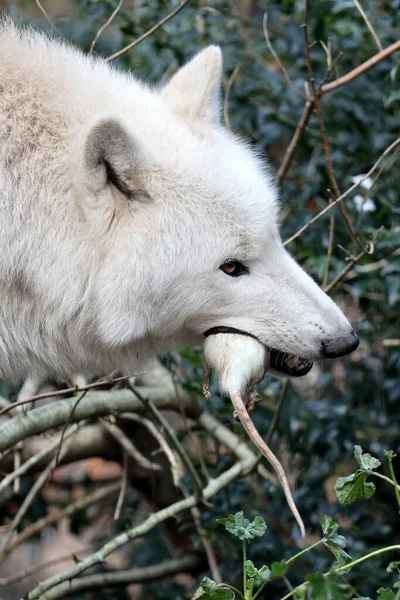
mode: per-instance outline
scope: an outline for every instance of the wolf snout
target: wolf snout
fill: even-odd
[[[328,338],[322,341],[322,351],[325,358],[337,358],[351,353],[358,347],[359,343],[359,339],[355,331],[351,330],[350,332],[345,335],[337,336],[333,338]]]

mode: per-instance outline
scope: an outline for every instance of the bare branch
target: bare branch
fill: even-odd
[[[319,91],[319,95],[324,95],[345,85],[361,75],[392,54],[400,49],[400,40],[399,40],[375,55],[345,75],[329,83],[322,85]],[[301,118],[277,174],[278,181],[281,181],[287,173],[291,165],[297,147],[302,137],[314,109],[314,99],[307,101]]]
[[[161,448],[170,464],[172,477],[175,487],[179,487],[180,478],[182,477],[183,473],[182,464],[180,460],[178,460],[176,456],[161,433],[157,428],[152,421],[134,413],[122,413],[118,418],[132,420],[138,422],[147,428],[160,445]]]
[[[100,36],[103,32],[111,23],[121,8],[124,0],[120,0],[117,6],[110,16],[108,20],[101,26],[96,34],[96,35],[92,42],[90,47],[89,54],[92,54],[96,43]]]
[[[357,67],[345,75],[329,83],[323,85],[320,90],[320,94],[324,95],[341,87],[358,77],[383,60],[400,49],[400,40],[398,40]]]
[[[180,5],[169,14],[161,20],[144,34],[136,40],[132,42],[122,49],[105,59],[109,62],[116,59],[125,54],[133,48],[149,37],[157,30],[160,28],[167,22],[171,19],[187,5],[191,0],[183,0]]]
[[[33,409],[25,415],[17,415],[0,426],[0,452],[27,438],[44,432],[50,429],[64,425],[76,401],[75,397],[61,400]],[[102,391],[88,393],[84,400],[75,410],[70,422],[78,422],[82,420],[124,412],[136,412],[143,413],[145,409],[143,402],[134,397],[131,391],[126,390]],[[157,387],[153,388],[148,387],[143,388],[143,392],[159,409],[180,410],[178,405],[173,388]],[[182,391],[179,401],[185,403],[185,409],[190,416],[197,417],[202,410],[198,399]]]
[[[9,532],[4,541],[0,553],[0,564],[7,557],[11,550],[10,549],[12,545],[12,538],[17,528],[36,496],[45,484],[57,466],[57,457],[54,457],[48,465],[43,471],[32,487],[22,504],[9,527]],[[68,439],[61,451],[61,457],[65,453],[72,439]],[[69,433],[73,434],[74,430]]]
[[[305,231],[325,214],[330,211],[353,191],[363,183],[378,167],[382,161],[400,142],[400,138],[397,138],[382,154],[368,172],[340,196],[327,206],[300,229],[292,236],[285,241],[283,245],[286,246],[302,235],[304,231]]]
[[[279,66],[287,82],[290,86],[294,87],[292,82],[289,76],[278,55],[274,49],[271,42],[269,35],[268,28],[268,14],[266,11],[263,18],[263,31],[266,42],[269,49]]]
[[[310,48],[308,34],[308,20],[309,0],[305,0],[305,22],[303,27],[305,43],[306,61],[309,78],[313,94],[315,111],[317,116],[321,133],[324,149],[328,171],[330,181],[337,198],[341,195],[336,179],[332,162],[330,148],[320,106],[319,94],[316,87],[310,53]],[[359,245],[351,220],[346,207],[344,204],[340,204],[339,207],[350,233],[352,239]]]
[[[140,583],[151,582],[163,579],[179,573],[197,571],[200,567],[204,565],[204,557],[200,555],[189,554],[181,557],[172,559],[159,564],[145,567],[91,575],[63,583],[47,593],[43,598],[47,600],[57,600],[88,591],[126,586],[135,583]]]
[[[20,402],[10,403],[0,410],[0,416],[10,411],[12,411],[22,405],[33,402],[40,399],[45,399],[63,396],[67,394],[85,391],[88,390],[93,390],[97,388],[103,388],[107,385],[110,386],[116,383],[129,379],[129,375],[124,377],[112,378],[113,379],[104,378],[87,385],[80,387],[72,387],[55,391],[46,392],[21,400]]]
[[[379,51],[383,51],[383,48],[378,36],[375,31],[373,27],[359,1],[360,0],[353,0],[353,1],[361,15],[369,30],[377,46]]]
[[[155,527],[170,518],[196,505],[198,500],[195,494],[187,498],[179,501],[151,515],[139,525],[117,536],[109,541],[99,550],[64,572],[49,578],[33,589],[28,595],[28,600],[49,600],[50,596],[44,593],[59,584],[66,581],[70,581],[91,567],[104,561],[106,557],[122,546],[139,537],[144,535]],[[253,454],[251,458],[238,462],[216,478],[211,480],[208,484],[202,491],[202,495],[205,500],[208,500],[247,470],[257,463],[258,458]]]
[[[144,456],[140,452],[134,445],[132,442],[119,427],[114,424],[109,422],[105,419],[101,419],[102,425],[108,432],[122,447],[131,458],[146,471],[157,471],[161,469],[159,465],[151,462]]]
[[[113,494],[119,489],[119,482],[114,482],[107,485],[97,488],[92,492],[84,495],[62,509],[53,510],[45,516],[30,524],[13,538],[7,546],[7,555],[11,553],[16,547],[42,530],[47,526],[60,520],[65,517],[69,517],[79,510],[96,503]]]

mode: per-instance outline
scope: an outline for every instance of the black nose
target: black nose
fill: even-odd
[[[326,358],[337,358],[351,353],[358,347],[359,343],[359,339],[356,333],[352,330],[349,335],[344,336],[336,338],[328,339],[322,341],[322,345],[324,354]]]

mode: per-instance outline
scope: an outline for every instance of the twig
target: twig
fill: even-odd
[[[306,127],[314,110],[314,104],[313,100],[309,99],[304,106],[304,110],[292,139],[287,149],[276,176],[278,182],[284,178],[290,167],[297,147],[302,137]]]
[[[193,481],[196,491],[197,498],[201,498],[202,490],[202,484],[198,475],[186,451],[176,436],[174,431],[168,422],[160,412],[153,402],[152,402],[146,398],[134,387],[128,381],[126,384],[129,389],[138,397],[149,410],[158,422],[163,428],[171,443],[175,448]]]
[[[51,19],[43,6],[40,1],[41,0],[35,0],[38,7],[44,15],[46,19],[52,28],[61,35],[62,35],[61,31],[54,25]]]
[[[345,75],[329,83],[322,85],[318,92],[321,96],[338,89],[361,75],[392,54],[400,49],[400,40],[386,48],[369,59]],[[278,181],[281,181],[287,173],[290,167],[297,147],[302,137],[309,120],[314,109],[314,100],[309,99],[306,104],[297,128],[284,157],[281,165],[278,171],[277,176]]]
[[[182,465],[174,453],[161,433],[157,428],[152,421],[136,414],[132,413],[122,413],[118,418],[132,420],[138,422],[147,428],[149,431],[158,442],[166,457],[170,464],[172,477],[175,487],[179,488],[179,483],[183,474]]]
[[[333,167],[329,143],[327,137],[326,130],[320,106],[319,95],[316,87],[310,53],[310,49],[308,33],[308,22],[309,0],[305,0],[305,21],[303,26],[305,43],[306,61],[309,78],[313,94],[315,111],[317,116],[321,133],[327,165],[329,178],[336,197],[340,197],[341,193],[338,186]],[[354,230],[346,206],[340,203],[339,207],[352,238],[359,246],[360,244],[357,237],[354,232]]]
[[[96,43],[100,36],[103,32],[111,23],[121,8],[124,0],[120,0],[117,6],[110,16],[108,20],[101,26],[96,34],[96,35],[92,42],[90,47],[89,54],[92,54]]]
[[[324,215],[331,210],[354,190],[361,185],[361,183],[373,173],[383,160],[391,151],[395,147],[400,143],[400,138],[397,138],[382,154],[368,172],[340,196],[333,201],[301,228],[292,236],[285,241],[283,245],[286,246],[303,234],[307,229]]]
[[[69,415],[65,423],[60,437],[59,444],[57,452],[55,459],[55,466],[57,466],[59,461],[62,446],[65,434],[72,419],[75,411],[77,407],[81,401],[85,396],[89,390],[84,390],[81,394],[77,399],[73,406]]]
[[[16,477],[19,477],[24,474],[28,471],[36,464],[54,452],[59,445],[59,438],[54,443],[46,447],[40,452],[34,455],[23,463],[19,468],[13,471],[3,479],[0,483],[0,494],[11,484]],[[74,427],[73,431],[76,431],[76,427]]]
[[[11,540],[7,547],[7,555],[11,553],[15,548],[25,541],[41,531],[47,526],[64,518],[68,517],[92,504],[94,504],[115,493],[119,487],[119,482],[113,482],[113,483],[100,487],[89,493],[79,498],[62,509],[54,510],[48,514],[27,526]]]
[[[127,454],[125,451],[123,454],[123,459],[122,474],[120,491],[114,513],[114,521],[118,521],[120,517],[121,510],[126,493],[128,477],[128,459]]]
[[[152,27],[145,33],[136,40],[132,42],[125,47],[110,56],[106,58],[106,61],[109,62],[114,60],[125,54],[133,48],[149,37],[177,14],[191,1],[189,0],[183,0],[180,5],[165,17]]]
[[[335,222],[335,217],[333,212],[331,212],[330,217],[329,237],[325,268],[322,280],[322,288],[324,288],[327,284],[329,273],[330,264],[333,251],[334,240]]]
[[[96,574],[86,576],[63,583],[47,593],[43,598],[46,600],[60,600],[67,597],[90,591],[121,587],[136,583],[154,582],[180,573],[196,571],[204,564],[204,560],[203,556],[194,554],[189,554],[166,561],[156,565]]]
[[[52,460],[42,472],[27,495],[10,525],[10,530],[3,543],[0,553],[0,564],[8,555],[12,546],[12,539],[15,531],[38,493],[42,488],[56,467],[57,465],[57,457],[52,459]],[[61,451],[61,457],[66,453],[68,446],[71,442],[70,438]]]
[[[268,447],[271,443],[273,434],[279,422],[280,415],[283,407],[283,405],[286,399],[289,387],[289,379],[285,379],[287,380],[283,383],[278,403],[273,415],[266,437],[265,442]]]
[[[253,423],[242,399],[239,394],[232,394],[231,400],[242,424],[245,430],[258,449],[268,461],[274,469],[277,475],[285,495],[288,504],[292,513],[295,518],[300,530],[302,538],[306,535],[304,524],[296,506],[292,495],[285,471],[278,459],[261,437]]]
[[[346,275],[358,262],[366,253],[366,250],[363,249],[358,255],[351,260],[341,272],[327,285],[323,287],[323,291],[328,294],[333,291],[333,290],[343,279]]]
[[[6,587],[12,584],[20,581],[30,576],[39,571],[62,562],[70,561],[74,561],[75,553],[70,553],[54,559],[34,565],[31,567],[22,569],[18,572],[7,578],[3,577],[0,578],[0,587]],[[84,549],[79,551],[80,554],[87,553],[92,551],[94,544]]]
[[[24,404],[36,401],[36,400],[63,396],[70,393],[74,393],[103,387],[106,385],[112,385],[118,382],[129,380],[129,376],[117,377],[119,378],[107,379],[103,378],[90,384],[80,387],[72,387],[55,391],[41,393],[19,402],[12,403],[0,410],[0,416]]]
[[[28,595],[28,600],[48,600],[52,597],[45,595],[46,591],[65,581],[70,581],[91,567],[104,561],[106,557],[124,545],[136,538],[144,535],[158,525],[170,518],[182,512],[191,508],[197,504],[198,500],[197,495],[191,495],[189,498],[181,500],[151,515],[139,525],[120,534],[116,537],[110,540],[100,549],[96,552],[64,572],[49,578],[33,589]],[[257,457],[253,454],[251,458],[238,462],[216,478],[211,480],[203,490],[203,498],[207,500],[211,498],[230,483],[236,479],[242,472],[247,470],[258,461]]]
[[[223,107],[223,111],[225,126],[230,129],[229,106],[229,97],[232,86],[244,63],[239,63],[235,68],[232,73],[228,80],[226,87],[225,92]]]
[[[64,424],[71,412],[71,409],[76,401],[76,397],[53,402],[31,410],[25,415],[18,415],[7,421],[0,426],[0,452],[31,436],[39,434]],[[143,413],[146,407],[143,402],[133,397],[131,391],[125,389],[123,390],[89,392],[85,399],[75,410],[69,422],[78,422],[84,419],[90,419],[120,412],[132,411]],[[159,409],[179,410],[173,389],[162,387],[143,387],[142,391]],[[196,418],[203,411],[197,397],[181,391],[180,402],[184,402],[186,411],[189,416]]]
[[[367,15],[358,0],[353,0],[354,3],[360,13],[370,32],[377,46],[379,51],[383,51],[383,48],[378,36],[375,31],[370,21],[369,20]]]
[[[133,460],[136,463],[146,470],[157,471],[161,468],[158,464],[154,464],[139,452],[132,442],[119,427],[105,419],[100,419],[103,426],[113,438],[117,441]]]
[[[292,82],[287,72],[278,55],[274,49],[271,42],[269,35],[268,28],[268,13],[265,11],[263,19],[263,32],[267,45],[269,49],[279,66],[287,82],[290,86],[294,87]]]
[[[392,54],[400,49],[400,40],[398,40],[357,67],[348,73],[333,81],[322,86],[319,94],[324,95],[341,87],[358,77],[377,64]]]

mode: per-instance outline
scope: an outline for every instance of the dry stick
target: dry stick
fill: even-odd
[[[285,472],[280,462],[261,437],[253,423],[249,415],[245,405],[240,395],[236,393],[231,395],[231,400],[242,424],[247,433],[255,445],[272,466],[277,474],[287,501],[292,513],[296,520],[301,532],[301,536],[305,537],[306,533],[304,524],[295,504]]]
[[[94,504],[116,492],[120,485],[118,481],[104,486],[100,487],[89,493],[79,498],[64,508],[53,511],[29,525],[14,537],[7,546],[7,555],[23,542],[30,538],[41,531],[47,526],[60,520],[65,517],[69,517],[78,511],[83,509],[92,504]]]
[[[96,43],[100,36],[103,32],[111,23],[121,8],[124,0],[120,0],[117,6],[107,21],[101,26],[96,34],[96,35],[92,42],[90,47],[89,54],[92,54]]]
[[[283,245],[286,246],[297,238],[313,224],[329,211],[330,211],[353,191],[357,188],[375,171],[382,161],[391,151],[395,147],[400,143],[400,138],[397,138],[382,154],[368,172],[340,196],[333,201],[301,228],[292,236],[285,241]]]
[[[341,195],[336,179],[331,158],[330,146],[328,141],[324,122],[320,106],[319,95],[316,87],[313,69],[311,59],[308,32],[308,22],[309,0],[305,0],[305,21],[303,26],[305,43],[306,61],[309,78],[313,94],[315,111],[317,116],[322,137],[329,177],[332,186],[337,198]],[[355,235],[352,223],[346,207],[344,204],[340,204],[339,207],[347,226],[353,241],[360,245],[357,236]]]
[[[117,377],[119,378],[105,379],[103,378],[97,381],[87,385],[79,387],[74,387],[66,388],[61,390],[41,393],[19,402],[12,403],[0,410],[0,416],[14,409],[19,406],[41,399],[51,398],[65,395],[65,394],[91,390],[96,388],[114,384],[118,382],[125,381],[131,377],[129,376]]]
[[[289,76],[278,55],[274,49],[271,42],[269,35],[268,28],[268,14],[266,11],[263,18],[263,32],[267,45],[269,49],[279,66],[287,82],[290,86],[294,87],[292,82]]]
[[[281,411],[287,395],[289,387],[289,379],[287,379],[283,384],[280,395],[279,399],[278,404],[274,412],[272,420],[269,428],[267,434],[266,438],[265,443],[269,446],[272,440],[273,434],[279,421]]]
[[[126,492],[127,487],[128,475],[128,459],[127,452],[123,451],[123,462],[121,484],[120,491],[114,513],[114,520],[118,521],[119,520],[122,507]]]
[[[81,394],[77,399],[73,406],[71,411],[65,423],[60,437],[58,449],[55,459],[55,466],[57,466],[59,461],[63,442],[64,441],[64,437],[74,413],[81,400],[84,398],[88,391],[89,390],[84,390]]]
[[[375,31],[371,23],[368,18],[368,17],[358,0],[353,0],[353,1],[356,6],[373,37],[379,51],[383,51],[383,48],[378,36]]]
[[[129,584],[151,582],[172,577],[180,573],[186,572],[191,573],[193,570],[202,566],[204,562],[203,556],[196,554],[187,554],[155,565],[108,572],[89,575],[66,582],[56,587],[44,596],[44,600],[60,600],[67,597],[74,596],[97,590],[104,593],[104,589],[129,586]]]
[[[327,284],[329,273],[330,264],[333,251],[334,240],[335,222],[335,217],[333,212],[331,212],[330,217],[329,238],[327,254],[325,267],[323,276],[322,281],[322,287],[324,288]]]
[[[51,19],[43,6],[40,1],[41,0],[36,0],[36,4],[41,11],[44,15],[51,27],[61,35],[62,35],[61,31],[54,25]]]
[[[0,483],[0,494],[12,483],[15,478],[20,476],[24,474],[44,458],[50,454],[54,452],[59,445],[59,438],[54,443],[44,449],[27,460],[17,469],[12,472],[3,479]],[[74,425],[73,432],[71,427],[71,434],[78,428]]]
[[[149,431],[158,442],[166,457],[170,465],[173,482],[175,487],[179,487],[180,481],[183,471],[181,462],[177,460],[177,458],[165,439],[161,433],[157,428],[152,421],[134,413],[123,413],[117,416],[122,419],[126,419],[138,422],[147,428]]]
[[[277,181],[280,182],[284,178],[290,167],[294,156],[295,151],[302,137],[306,127],[309,121],[314,109],[314,102],[310,99],[305,104],[302,116],[299,122],[294,135],[288,147],[284,157],[280,166],[277,173]]]
[[[381,61],[400,49],[400,40],[386,48],[369,59],[345,75],[331,82],[321,86],[319,93],[322,96],[343,86],[364,73]],[[293,160],[295,151],[302,137],[306,127],[314,109],[314,100],[308,100],[304,108],[303,114],[293,137],[286,152],[280,167],[277,173],[277,178],[280,182],[287,173]]]
[[[346,266],[328,285],[323,288],[323,291],[328,294],[341,282],[346,275],[358,262],[367,252],[363,249],[360,253],[349,262]]]
[[[65,581],[69,581],[76,577],[91,567],[104,561],[106,557],[122,546],[143,535],[166,520],[182,512],[191,508],[197,504],[198,499],[195,494],[188,498],[178,501],[171,505],[151,515],[139,525],[120,534],[107,542],[96,552],[64,572],[48,578],[32,590],[28,595],[28,600],[47,600],[51,597],[45,594],[46,591]],[[220,491],[255,464],[258,460],[256,456],[252,455],[245,459],[239,461],[216,478],[211,480],[203,490],[203,497],[207,500],[211,498]]]
[[[52,459],[52,460],[42,472],[29,492],[14,518],[10,526],[10,530],[3,543],[0,553],[0,563],[3,562],[11,550],[12,544],[12,538],[14,534],[14,530],[18,527],[22,519],[26,513],[37,494],[45,484],[47,480],[55,469],[57,465],[57,457]],[[61,452],[60,457],[65,455],[72,440],[68,440]]]
[[[40,563],[28,568],[25,568],[8,578],[0,577],[0,588],[8,586],[12,584],[20,581],[30,576],[39,571],[62,562],[70,561],[74,561],[75,553],[70,553],[43,563]],[[92,545],[84,549],[79,551],[80,554],[85,553],[92,552],[94,545]]]
[[[153,463],[140,453],[140,451],[136,448],[132,442],[118,426],[109,422],[105,419],[99,418],[102,425],[108,432],[122,447],[136,463],[146,470],[154,471],[158,471],[162,468],[157,464]]]
[[[230,129],[229,106],[229,97],[232,86],[243,65],[242,61],[236,66],[229,79],[227,83],[225,93],[223,107],[224,122],[227,129]]]
[[[168,422],[160,412],[154,403],[143,397],[134,386],[133,387],[128,380],[126,384],[129,389],[137,396],[150,411],[166,433],[171,443],[175,448],[193,481],[196,491],[197,498],[202,498],[202,485],[199,477],[186,451],[176,436],[174,431]]]
[[[143,41],[149,37],[157,30],[160,28],[167,22],[171,19],[187,5],[191,0],[183,0],[180,5],[169,14],[161,20],[136,40],[127,45],[127,46],[106,58],[106,61],[109,62],[123,55],[129,51]]]
[[[344,75],[329,83],[323,85],[320,90],[320,94],[323,95],[339,88],[353,80],[392,54],[400,49],[400,40],[398,40],[357,67],[345,75]]]

